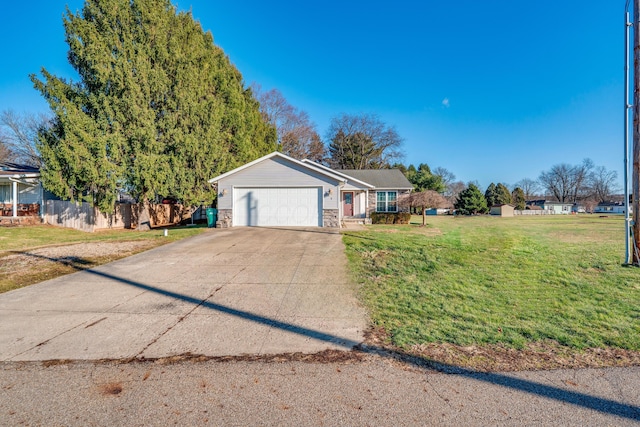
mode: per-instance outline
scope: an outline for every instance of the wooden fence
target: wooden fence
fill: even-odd
[[[113,212],[107,214],[101,212],[96,208],[87,203],[76,203],[68,201],[52,200],[47,200],[45,209],[44,222],[53,225],[71,228],[89,232],[105,229],[114,229],[133,228],[137,226],[137,219],[138,205],[117,203]],[[164,225],[176,224],[189,217],[189,210],[184,208],[180,205],[170,205],[159,204],[150,206],[150,221],[152,227]]]

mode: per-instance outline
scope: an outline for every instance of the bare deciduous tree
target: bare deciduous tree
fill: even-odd
[[[298,159],[307,159],[319,162],[324,160],[326,149],[307,113],[289,104],[282,94],[277,88],[264,92],[258,84],[254,83],[250,86],[254,95],[260,104],[260,111],[264,120],[276,128],[279,143],[282,153]]]
[[[561,202],[577,202],[580,198],[584,198],[588,193],[588,178],[590,173],[593,168],[593,162],[589,159],[585,159],[582,164],[574,166],[564,163],[555,165],[548,171],[542,172],[538,180],[544,188]]]
[[[612,170],[612,171],[607,170],[604,166],[597,166],[591,173],[588,179],[590,191],[593,198],[598,202],[603,202],[610,201],[612,195],[620,190],[617,181],[617,172]]]
[[[525,178],[515,184],[515,187],[518,187],[522,189],[526,200],[530,200],[534,198],[534,197],[538,195],[541,189],[539,182],[536,180]]]
[[[329,162],[332,167],[343,169],[379,169],[386,168],[403,157],[401,149],[402,139],[397,132],[394,127],[390,127],[380,120],[377,115],[371,114],[352,115],[344,113],[332,119],[327,135],[327,140],[330,141],[329,150],[330,157]]]
[[[572,200],[575,204],[579,199],[588,197],[590,192],[589,181],[594,165],[591,159],[586,158],[580,165],[573,166],[573,177],[574,183]]]
[[[33,114],[29,113],[19,114],[10,110],[0,112],[0,141],[9,155],[9,157],[12,161],[38,167],[42,166],[42,160],[37,147],[38,137],[39,131],[45,129],[50,126],[51,121],[51,117],[45,114]]]
[[[433,171],[433,175],[441,177],[441,181],[444,185],[446,187],[453,183],[456,178],[455,174],[454,174],[445,168],[443,167],[436,167]]]
[[[15,156],[13,152],[1,141],[0,142],[0,162],[14,162],[15,160]]]
[[[444,196],[451,204],[455,204],[458,199],[458,195],[467,187],[465,183],[461,181],[456,181],[447,185],[445,191]]]

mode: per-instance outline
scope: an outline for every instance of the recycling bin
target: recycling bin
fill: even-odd
[[[206,208],[206,210],[207,224],[209,228],[215,227],[215,225],[217,218],[217,209],[213,208]]]

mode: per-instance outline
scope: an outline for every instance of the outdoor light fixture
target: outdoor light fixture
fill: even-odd
[[[327,193],[329,196],[332,195],[333,191],[331,188],[329,189],[328,189]]]
[[[223,189],[221,193],[221,196],[226,196],[227,194],[227,189]]]

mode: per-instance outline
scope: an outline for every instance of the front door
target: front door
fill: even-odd
[[[343,192],[343,215],[346,216],[353,216],[353,203],[354,193],[352,192]]]

